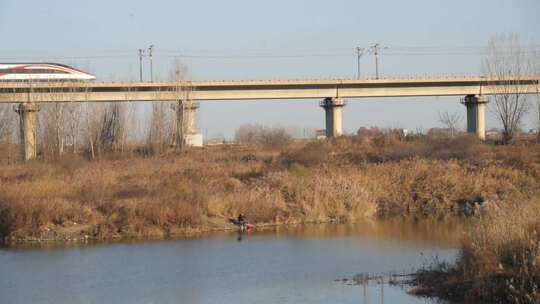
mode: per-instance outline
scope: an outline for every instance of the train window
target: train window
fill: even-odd
[[[45,69],[0,69],[0,74],[70,74],[69,72],[61,70]]]
[[[60,70],[45,69],[42,73],[46,73],[63,74],[70,74],[70,73],[66,71]]]

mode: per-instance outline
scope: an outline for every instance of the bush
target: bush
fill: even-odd
[[[236,142],[257,143],[263,145],[266,149],[281,150],[286,149],[291,140],[291,136],[286,132],[284,128],[269,128],[258,125],[248,125],[250,124],[241,126],[236,132],[235,137]]]
[[[291,136],[286,133],[284,129],[267,129],[261,134],[260,139],[260,143],[265,147],[269,149],[278,150],[286,149],[290,142]]]

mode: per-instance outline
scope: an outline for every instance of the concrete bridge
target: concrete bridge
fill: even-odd
[[[21,129],[24,159],[35,158],[35,114],[39,109],[36,103],[51,102],[115,102],[138,101],[178,101],[180,106],[176,107],[180,117],[187,117],[186,121],[192,122],[196,107],[190,101],[221,100],[292,99],[320,99],[320,106],[325,109],[326,121],[326,135],[329,137],[342,135],[342,109],[346,105],[345,98],[424,96],[462,96],[460,99],[467,109],[467,131],[475,134],[483,140],[485,136],[485,105],[488,101],[486,95],[515,93],[526,94],[538,93],[540,75],[506,78],[474,77],[440,77],[369,79],[293,80],[243,81],[194,81],[160,82],[8,82],[0,83],[0,103],[20,103],[16,110],[21,118]],[[194,132],[193,125],[187,128]]]

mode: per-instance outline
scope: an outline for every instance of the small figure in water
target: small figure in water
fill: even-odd
[[[247,223],[247,218],[241,213],[240,213],[237,219],[237,222],[239,226],[241,231],[244,231],[246,229]]]
[[[254,226],[253,225],[248,223],[246,216],[241,213],[240,213],[237,218],[231,218],[229,219],[229,223],[237,226],[240,228],[239,231],[242,232],[245,230],[249,231],[247,232],[251,231]]]

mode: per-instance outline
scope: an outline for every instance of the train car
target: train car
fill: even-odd
[[[94,75],[75,69],[66,65],[54,63],[0,63],[0,81],[49,81],[72,80],[82,80],[80,81],[93,80],[96,78]]]

